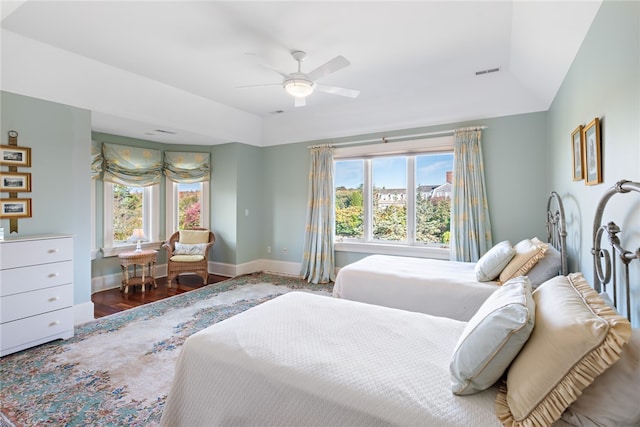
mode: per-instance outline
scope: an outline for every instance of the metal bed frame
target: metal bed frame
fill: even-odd
[[[565,213],[562,201],[557,192],[552,191],[548,199],[547,206],[547,218],[546,222],[547,232],[547,242],[560,251],[561,255],[561,275],[566,276],[568,273],[568,257],[566,245],[566,239],[567,233],[566,228]]]
[[[591,252],[593,256],[594,268],[594,289],[599,292],[606,292],[607,286],[611,281],[613,293],[613,304],[619,308],[617,299],[618,279],[616,258],[623,270],[621,274],[624,278],[624,292],[626,300],[626,316],[631,322],[631,301],[629,265],[633,260],[640,260],[640,248],[631,251],[623,248],[618,235],[621,231],[620,227],[612,221],[603,226],[602,221],[603,213],[608,202],[614,195],[635,192],[640,194],[640,182],[621,180],[605,192],[596,209],[593,226],[593,246]],[[602,238],[606,233],[612,252],[601,246]]]

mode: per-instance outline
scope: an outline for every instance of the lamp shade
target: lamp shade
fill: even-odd
[[[128,239],[129,242],[136,242],[136,247],[135,251],[138,252],[142,252],[141,241],[145,241],[148,240],[145,235],[143,229],[134,229],[131,236]]]
[[[312,81],[304,79],[290,79],[285,81],[283,85],[286,91],[291,95],[295,97],[305,97],[311,94],[314,89]]]

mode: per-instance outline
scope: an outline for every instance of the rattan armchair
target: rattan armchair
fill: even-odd
[[[163,243],[162,247],[167,251],[167,273],[168,287],[171,287],[174,277],[178,282],[178,276],[183,273],[193,273],[203,278],[204,284],[208,283],[208,261],[209,251],[215,241],[215,236],[213,232],[209,231],[209,237],[202,257],[190,255],[179,255],[175,254],[175,247],[180,238],[180,231],[177,231],[171,235],[169,240]],[[203,229],[193,229],[196,230],[205,230]]]

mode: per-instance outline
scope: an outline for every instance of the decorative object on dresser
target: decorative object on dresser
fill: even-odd
[[[67,339],[74,335],[73,308],[73,238],[66,235],[38,235],[22,237],[10,237],[0,242],[0,356],[15,352],[56,339]]]
[[[4,192],[8,192],[8,199],[0,199],[0,218],[9,218],[9,233],[18,233],[18,218],[28,218],[32,216],[31,211],[31,199],[18,198],[18,192],[31,192],[31,173],[18,173],[18,167],[31,167],[31,148],[27,147],[18,147],[18,132],[14,130],[8,130],[8,145],[0,145],[0,166],[8,166],[8,172],[0,172],[0,191]]]
[[[157,285],[155,279],[155,271],[157,252],[156,250],[137,250],[127,252],[123,252],[118,255],[120,261],[122,272],[122,280],[121,289],[124,289],[124,293],[127,294],[129,286],[141,285],[141,292],[145,292],[145,288],[147,284],[151,284],[157,289]],[[141,276],[137,276],[137,266],[141,266]],[[133,266],[133,275],[130,276],[129,267]],[[145,275],[145,267],[147,271]]]

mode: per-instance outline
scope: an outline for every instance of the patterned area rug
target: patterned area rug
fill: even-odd
[[[200,330],[291,290],[302,290],[329,295],[333,285],[312,285],[301,279],[260,273],[235,278],[76,326],[74,338],[63,341],[59,340],[0,358],[0,426],[64,425],[69,426],[158,426],[173,376],[175,363],[181,347],[187,337]]]

